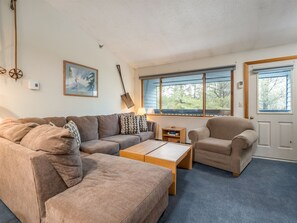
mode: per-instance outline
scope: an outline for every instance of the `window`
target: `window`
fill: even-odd
[[[143,105],[146,109],[154,109],[155,114],[176,115],[207,116],[216,116],[233,115],[232,101],[233,73],[233,69],[226,69],[198,71],[168,75],[164,75],[157,78],[153,76],[146,78],[142,78]]]
[[[292,69],[285,66],[284,68],[262,69],[257,72],[257,76],[258,82],[257,80],[258,89],[257,96],[258,112],[291,112],[291,104],[292,100],[291,89],[291,73]]]
[[[202,77],[201,73],[196,75],[184,76],[180,77],[164,78],[162,80],[162,114],[201,114],[203,107],[203,93],[202,95],[203,89]]]
[[[223,72],[206,73],[206,116],[221,115],[231,115],[231,78],[230,71],[224,72]]]

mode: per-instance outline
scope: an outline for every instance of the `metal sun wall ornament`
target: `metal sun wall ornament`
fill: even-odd
[[[10,70],[9,71],[9,76],[17,81],[19,79],[23,77],[23,71],[19,69],[18,70],[17,61],[17,18],[16,1],[18,0],[11,0],[10,8],[14,11],[14,35],[15,53],[15,67]]]

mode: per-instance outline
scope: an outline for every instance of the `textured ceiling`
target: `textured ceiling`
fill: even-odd
[[[83,30],[93,36],[98,42],[103,43],[116,55],[135,68],[143,67],[213,56],[286,44],[297,42],[297,0],[87,0],[45,0],[71,20],[81,26]]]

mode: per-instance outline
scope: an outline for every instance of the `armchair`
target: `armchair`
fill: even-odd
[[[234,176],[238,176],[250,162],[252,159],[252,155],[255,149],[255,143],[258,137],[251,122],[245,119],[236,117],[217,117],[215,118],[209,119],[205,127],[203,127],[189,131],[188,135],[193,147],[194,155],[194,161],[232,172]]]

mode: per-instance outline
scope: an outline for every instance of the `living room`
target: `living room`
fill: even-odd
[[[296,0],[252,0],[202,1],[198,0],[180,1],[176,0],[148,1],[127,0],[123,1],[17,0],[0,0],[0,122],[31,117],[42,127],[44,117],[66,117],[61,128],[69,117],[79,126],[87,128],[99,120],[95,130],[99,134],[99,142],[114,149],[110,161],[122,159],[124,149],[122,141],[117,145],[108,140],[101,142],[101,136],[116,129],[120,135],[121,126],[116,126],[123,115],[114,114],[146,113],[148,131],[154,135],[137,138],[139,145],[151,137],[156,140],[155,147],[163,146],[164,140],[182,141],[181,147],[193,148],[193,163],[182,162],[175,175],[175,195],[159,198],[163,206],[144,210],[137,210],[138,215],[119,221],[120,217],[112,218],[108,208],[95,203],[89,204],[102,209],[102,219],[92,218],[90,211],[70,219],[57,213],[65,209],[62,205],[56,210],[54,205],[58,203],[58,194],[55,201],[50,198],[44,207],[36,206],[40,213],[29,217],[19,211],[28,208],[20,205],[23,189],[18,187],[20,195],[18,199],[13,196],[15,191],[6,191],[0,185],[0,222],[33,222],[37,219],[46,222],[77,222],[83,215],[86,222],[102,222],[110,216],[109,222],[296,222],[297,196],[296,192],[297,146],[295,141],[297,116],[294,112],[297,105],[295,97],[296,93],[297,28]],[[200,137],[198,129],[210,125],[209,120],[219,118],[230,118],[231,115],[244,122],[225,127],[227,132],[239,126],[253,124],[257,139],[252,134],[244,137],[250,140],[251,153],[238,171],[229,170],[230,160],[208,162],[205,156],[200,160],[196,139]],[[67,81],[71,73],[69,67],[92,70],[95,74],[94,88],[90,95],[67,93]],[[11,162],[23,162],[13,156],[9,151],[1,152],[2,147],[10,145],[0,132],[0,153],[0,172],[5,174]],[[139,169],[143,171],[150,167],[161,175],[147,174],[156,181],[167,173],[149,165]],[[10,188],[16,177],[1,175],[0,183]],[[137,187],[134,200],[127,195],[121,204],[138,205]],[[266,93],[260,82],[268,79],[280,81],[272,83]],[[113,176],[129,177],[128,173],[116,173],[114,168]],[[80,132],[82,139],[93,138],[87,133]],[[75,118],[80,116],[98,117],[79,120]],[[135,106],[127,104],[127,93]],[[94,159],[91,163],[96,161],[109,165],[107,161]],[[219,89],[224,96],[213,96]],[[5,154],[11,156],[12,161],[7,163]],[[102,133],[103,123],[107,123],[106,132]],[[153,190],[154,181],[145,191]],[[78,214],[85,209],[77,205]],[[147,218],[139,218],[145,211]],[[38,127],[30,125],[31,132]],[[269,100],[268,106],[260,101]],[[213,91],[214,86],[224,87]],[[177,128],[185,129],[182,135]],[[134,188],[131,182],[122,181]],[[113,193],[123,194],[123,189]],[[132,138],[124,147],[129,147]],[[57,125],[55,118],[50,121]],[[178,87],[183,90],[177,92]]]

